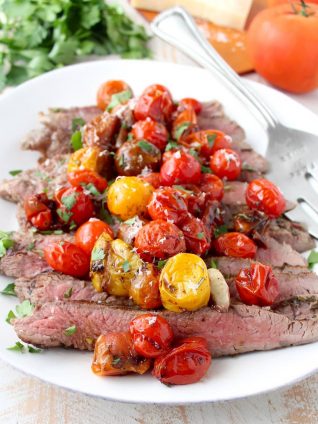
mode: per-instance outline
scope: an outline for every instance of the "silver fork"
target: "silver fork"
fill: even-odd
[[[287,218],[306,224],[311,235],[318,239],[318,195],[313,186],[318,187],[318,136],[307,132],[287,127],[280,122],[265,102],[255,94],[221,57],[200,32],[192,17],[181,6],[166,10],[157,16],[152,23],[151,27],[155,35],[177,48],[199,64],[219,77],[242,101],[244,105],[262,125],[267,134],[269,142],[266,155],[271,165],[271,170],[266,176],[278,185],[286,197],[297,205],[294,209],[286,213]]]

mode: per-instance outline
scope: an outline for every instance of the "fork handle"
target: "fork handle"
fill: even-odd
[[[222,58],[201,33],[193,19],[182,7],[175,7],[165,11],[157,16],[152,23],[151,27],[155,35],[180,50],[203,67],[215,74],[234,90],[251,112],[264,128],[268,129],[273,128],[278,124],[278,120],[268,106],[245,85],[242,80]]]

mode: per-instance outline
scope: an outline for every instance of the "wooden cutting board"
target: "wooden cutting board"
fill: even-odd
[[[248,55],[247,48],[247,35],[246,31],[241,31],[216,25],[203,19],[196,19],[197,24],[203,31],[210,42],[221,55],[230,65],[234,70],[241,74],[247,73],[253,71],[253,66]],[[267,0],[254,0],[252,8],[247,21],[246,29],[254,16],[261,10],[267,7]],[[156,15],[156,13],[143,10],[138,11],[150,22]]]

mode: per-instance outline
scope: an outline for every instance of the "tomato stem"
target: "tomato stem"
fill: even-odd
[[[310,6],[307,4],[306,4],[305,0],[300,0],[300,4],[299,4],[301,8],[302,9],[298,10],[297,9],[293,1],[292,0],[290,1],[291,7],[292,9],[295,14],[299,14],[305,17],[309,17],[311,14],[312,13],[308,13],[307,9],[310,9]]]

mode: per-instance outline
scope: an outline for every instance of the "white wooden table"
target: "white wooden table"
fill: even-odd
[[[89,397],[52,386],[18,372],[4,363],[0,361],[0,424],[96,424],[105,423],[128,424],[199,424],[203,423],[226,424],[265,424],[269,423],[296,424],[311,424],[318,423],[318,375],[313,376],[291,387],[264,395],[223,403],[171,407],[151,405],[122,404]],[[166,60],[181,63],[191,63],[187,58],[166,46],[154,41],[156,54],[155,58],[159,60]],[[318,114],[318,90],[310,94],[293,97]],[[251,75],[246,78],[263,81],[256,75]]]

